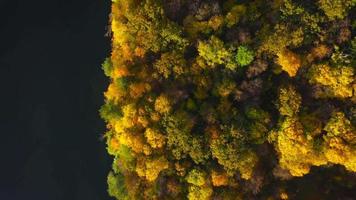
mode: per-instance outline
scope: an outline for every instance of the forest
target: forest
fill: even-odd
[[[356,199],[356,15],[356,0],[133,0],[113,0],[109,22],[112,47],[111,55],[103,61],[102,68],[110,83],[104,94],[106,103],[100,108],[100,115],[108,126],[104,136],[109,154],[113,156],[112,170],[107,177],[109,195],[119,200],[156,199],[198,200],[283,199],[334,199],[347,200]]]

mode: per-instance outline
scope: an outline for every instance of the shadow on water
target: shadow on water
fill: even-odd
[[[2,160],[0,176],[0,199],[72,200],[70,199],[102,200],[109,199],[106,190],[106,177],[110,168],[111,158],[107,155],[104,142],[99,139],[105,129],[105,125],[98,115],[98,110],[103,101],[102,94],[108,84],[100,68],[101,63],[110,51],[110,39],[104,36],[110,10],[110,1],[99,1],[95,0],[83,1],[30,1],[10,0],[0,2],[0,43],[0,85],[2,93],[1,125],[1,142],[0,148]]]

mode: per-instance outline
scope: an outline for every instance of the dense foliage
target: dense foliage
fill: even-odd
[[[356,0],[314,0],[310,1],[292,0],[255,0],[251,1],[235,0],[116,0],[112,2],[111,26],[112,40],[112,53],[101,66],[111,81],[105,94],[105,103],[99,112],[107,124],[106,140],[108,152],[114,156],[113,169],[108,175],[109,194],[118,199],[187,199],[192,200],[219,199],[345,199],[356,196],[356,18]],[[305,188],[307,184],[321,186]]]

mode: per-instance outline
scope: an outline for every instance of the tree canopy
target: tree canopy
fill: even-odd
[[[108,153],[113,156],[113,164],[107,180],[109,195],[119,200],[154,199],[187,199],[191,200],[230,199],[353,199],[356,195],[356,15],[356,0],[350,0],[255,0],[251,1],[219,0],[115,0],[112,5],[110,18],[112,46],[111,55],[105,59],[101,67],[110,82],[104,94],[105,102],[100,111],[100,115],[108,126],[105,135]],[[307,189],[306,185],[319,185]]]

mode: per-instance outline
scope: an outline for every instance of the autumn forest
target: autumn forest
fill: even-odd
[[[356,0],[136,0],[113,0],[109,19],[112,50],[101,66],[110,83],[104,94],[106,103],[100,108],[100,114],[107,124],[107,131],[104,135],[108,153],[113,156],[112,170],[107,177],[109,195],[119,200],[154,199],[198,200],[281,199],[338,199],[343,200],[356,198]]]

